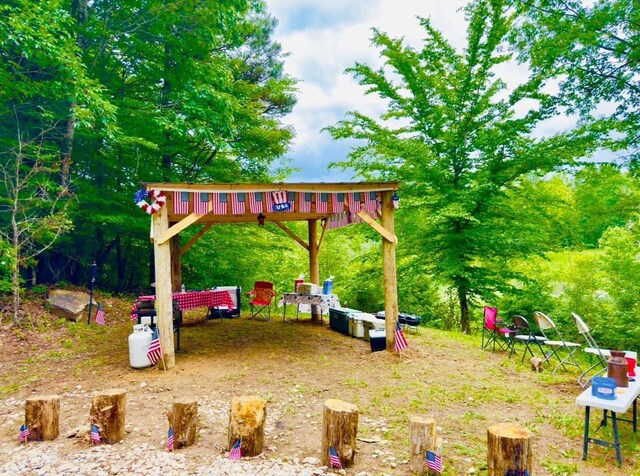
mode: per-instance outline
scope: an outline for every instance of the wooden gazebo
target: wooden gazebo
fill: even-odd
[[[144,184],[152,199],[159,197],[167,202],[152,214],[151,239],[154,244],[156,309],[165,369],[175,367],[175,358],[172,327],[172,293],[181,290],[181,255],[195,243],[213,224],[272,222],[308,251],[311,282],[319,283],[319,270],[318,253],[327,230],[349,223],[360,222],[368,224],[382,236],[384,293],[387,351],[394,351],[395,331],[398,313],[395,249],[397,241],[394,230],[394,197],[397,201],[398,182],[359,183],[295,183],[227,184],[151,183]],[[287,221],[308,221],[308,236],[306,242],[286,226]],[[189,241],[181,247],[179,233],[194,224],[204,225]]]

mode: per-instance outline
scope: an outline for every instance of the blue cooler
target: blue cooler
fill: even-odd
[[[594,377],[592,380],[592,395],[598,398],[612,400],[616,399],[616,387],[617,387],[615,379],[606,377]]]

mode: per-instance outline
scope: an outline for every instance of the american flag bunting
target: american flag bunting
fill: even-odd
[[[162,359],[163,355],[162,350],[160,343],[158,327],[156,325],[153,330],[152,339],[148,349],[147,356],[152,365],[155,365],[158,361]]]
[[[344,194],[342,193],[333,193],[331,194],[332,198],[332,213],[342,213],[344,210]]]
[[[326,193],[316,193],[315,196],[315,201],[316,207],[315,209],[316,213],[328,213],[328,201],[329,195]]]
[[[347,199],[347,203],[349,210],[351,213],[355,213],[361,210],[360,193],[361,192],[351,192],[346,195]]]
[[[245,214],[246,204],[245,206],[246,198],[246,193],[241,192],[237,193],[231,193],[232,215],[240,215]]]
[[[286,212],[292,213],[295,211],[296,193],[294,192],[287,192],[287,199],[290,206],[290,207]]]
[[[364,208],[366,212],[371,213],[376,211],[377,207],[377,205],[376,192],[364,192],[365,198]]]
[[[189,192],[173,191],[173,208],[174,214],[189,214]]]
[[[210,209],[210,194],[205,192],[194,192],[194,206],[193,208],[195,213],[199,215],[204,215],[208,213]]]
[[[240,460],[241,458],[241,443],[242,439],[240,438],[239,438],[230,450],[228,459],[231,460]]]
[[[20,428],[19,435],[19,441],[23,443],[26,443],[30,434],[30,430],[26,424],[22,424]]]
[[[331,468],[342,468],[342,465],[336,451],[333,446],[330,446],[329,451],[329,464]]]
[[[104,312],[100,303],[99,303],[97,307],[97,310],[95,316],[95,322],[100,325],[105,325],[105,317]]]
[[[408,348],[409,346],[407,341],[400,326],[399,322],[396,322],[395,339],[395,351],[398,352],[405,348]]]
[[[311,212],[312,194],[305,192],[298,192],[298,202],[299,212],[307,213]]]
[[[100,445],[101,443],[101,438],[98,426],[94,424],[91,425],[90,436],[91,440],[94,445]]]
[[[213,214],[218,215],[227,215],[227,201],[228,195],[225,193],[213,193]]]
[[[429,470],[435,472],[439,474],[443,472],[442,460],[441,456],[436,453],[428,450],[426,452],[426,463]]]
[[[249,192],[249,201],[250,211],[252,214],[263,213],[263,192]]]

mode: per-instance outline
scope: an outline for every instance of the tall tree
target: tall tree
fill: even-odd
[[[506,65],[511,58],[504,50],[506,36],[514,19],[506,13],[507,2],[500,0],[474,0],[466,8],[468,24],[466,49],[459,53],[427,19],[419,19],[425,31],[424,45],[417,50],[375,29],[372,43],[381,50],[384,66],[377,70],[361,63],[350,69],[369,94],[376,94],[387,103],[387,112],[379,119],[354,112],[329,130],[335,139],[356,138],[361,143],[350,152],[348,160],[334,166],[349,166],[366,178],[398,179],[402,181],[403,202],[412,212],[400,216],[399,222],[408,221],[404,228],[406,253],[418,268],[455,290],[459,306],[461,327],[464,332],[470,331],[470,304],[479,297],[491,299],[494,292],[513,290],[518,279],[525,279],[510,263],[509,259],[541,252],[535,209],[527,210],[527,214],[510,206],[509,195],[520,191],[519,179],[528,174],[543,174],[584,154],[592,145],[593,135],[582,129],[537,139],[533,133],[537,124],[554,114],[553,101],[542,90],[544,83],[541,77],[527,81],[510,91],[495,74],[497,68]]]

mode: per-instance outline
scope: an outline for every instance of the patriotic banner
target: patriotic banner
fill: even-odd
[[[272,208],[274,212],[281,212],[289,210],[292,207],[288,201],[288,195],[286,191],[278,191],[276,192],[272,192],[272,198],[273,204]]]
[[[218,215],[227,215],[227,205],[228,197],[227,193],[213,193],[213,214]]]
[[[395,339],[395,351],[398,352],[405,348],[409,347],[408,343],[405,338],[402,330],[400,326],[399,322],[396,322]]]
[[[342,193],[332,193],[332,213],[342,213],[344,210],[344,194]]]
[[[285,210],[290,213],[291,213],[295,211],[295,196],[296,196],[295,192],[287,192],[287,199],[290,206],[289,210]]]
[[[426,451],[426,462],[428,469],[439,474],[442,473],[443,469],[441,456],[431,451]]]
[[[167,450],[167,451],[171,452],[174,451],[174,445],[175,441],[174,430],[171,426],[168,431]]]
[[[332,468],[342,468],[342,465],[336,451],[333,446],[330,446],[329,451],[329,466]]]
[[[241,458],[241,438],[239,438],[230,450],[228,459],[231,460],[240,460]]]
[[[23,443],[27,443],[29,435],[30,435],[30,431],[26,424],[22,424],[20,428],[19,435],[19,441]]]
[[[160,344],[158,327],[156,325],[153,330],[152,339],[148,349],[147,356],[152,365],[155,365],[158,361],[162,359],[163,355],[162,350]]]
[[[311,212],[312,197],[312,193],[302,192],[298,192],[298,204],[299,212],[307,213]]]
[[[97,425],[93,424],[91,425],[90,436],[91,440],[94,445],[100,445],[101,443],[101,439],[99,429]]]
[[[194,206],[193,208],[195,213],[199,215],[204,215],[208,213],[210,209],[210,203],[209,205],[210,198],[210,194],[205,192],[194,192]]]
[[[189,192],[184,192],[174,191],[173,194],[173,208],[174,214],[189,214]]]
[[[100,325],[105,325],[105,318],[103,310],[100,303],[98,303],[97,312],[96,310],[95,318],[95,322]]]
[[[361,210],[360,192],[351,192],[347,194],[347,204],[350,212],[355,213]]]
[[[328,213],[328,207],[329,195],[326,193],[316,193],[315,196],[316,209],[316,213]]]
[[[253,214],[263,213],[263,192],[249,192],[249,198],[250,212]]]
[[[241,192],[239,193],[231,193],[232,215],[240,215],[245,214],[245,209],[246,193]]]
[[[376,192],[364,192],[365,200],[364,207],[365,211],[371,214],[371,213],[376,211],[377,207],[377,205]]]

